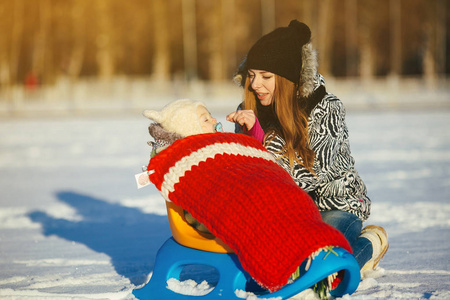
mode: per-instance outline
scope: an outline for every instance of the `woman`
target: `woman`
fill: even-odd
[[[298,185],[310,194],[321,212],[323,220],[341,231],[351,244],[356,259],[361,269],[362,276],[375,269],[388,248],[387,234],[382,227],[370,225],[362,229],[362,224],[369,217],[371,200],[367,197],[366,187],[354,167],[354,160],[350,152],[347,127],[345,123],[345,108],[339,99],[326,91],[323,77],[317,73],[317,55],[310,42],[311,33],[308,26],[294,19],[287,27],[281,27],[264,36],[253,45],[244,61],[240,65],[236,78],[244,88],[244,101],[236,111],[227,116],[227,120],[237,123],[236,132],[242,131],[260,140],[268,151],[274,155],[278,162],[292,177]]]

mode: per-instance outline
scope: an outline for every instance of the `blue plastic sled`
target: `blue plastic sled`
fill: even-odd
[[[279,297],[287,299],[311,287],[316,283],[330,275],[341,270],[345,271],[343,279],[336,289],[331,291],[332,296],[338,297],[347,294],[352,294],[358,287],[360,280],[360,269],[353,255],[339,247],[332,248],[338,255],[323,251],[313,260],[308,271],[304,272],[299,279],[277,291],[272,293],[258,288],[254,289],[256,283],[251,284],[252,280],[249,275],[241,266],[236,255],[232,253],[216,253],[199,250],[183,246],[176,242],[173,237],[168,239],[158,251],[152,277],[148,284],[141,288],[133,291],[133,295],[139,299],[177,300],[188,299],[205,299],[210,300],[217,299],[236,300],[243,299],[236,296],[235,290],[241,290],[255,293],[261,299]],[[218,274],[218,281],[213,290],[204,296],[195,296],[179,294],[167,288],[167,279],[174,278],[179,280],[184,268],[190,265],[206,265],[215,268]]]

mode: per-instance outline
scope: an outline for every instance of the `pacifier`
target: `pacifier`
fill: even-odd
[[[214,127],[215,132],[223,132],[223,127],[221,123],[219,122],[215,124]]]

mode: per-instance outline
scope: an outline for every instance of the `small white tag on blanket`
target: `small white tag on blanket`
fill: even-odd
[[[137,188],[139,189],[144,187],[150,184],[150,181],[148,176],[154,172],[155,171],[147,171],[137,174],[135,174],[136,184],[137,182]]]

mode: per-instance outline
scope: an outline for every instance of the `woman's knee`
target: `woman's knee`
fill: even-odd
[[[351,213],[343,211],[335,210],[330,211],[325,211],[321,212],[322,218],[324,222],[336,228],[346,237],[348,241],[352,244],[356,241],[360,234],[362,229],[362,221],[355,215]]]

